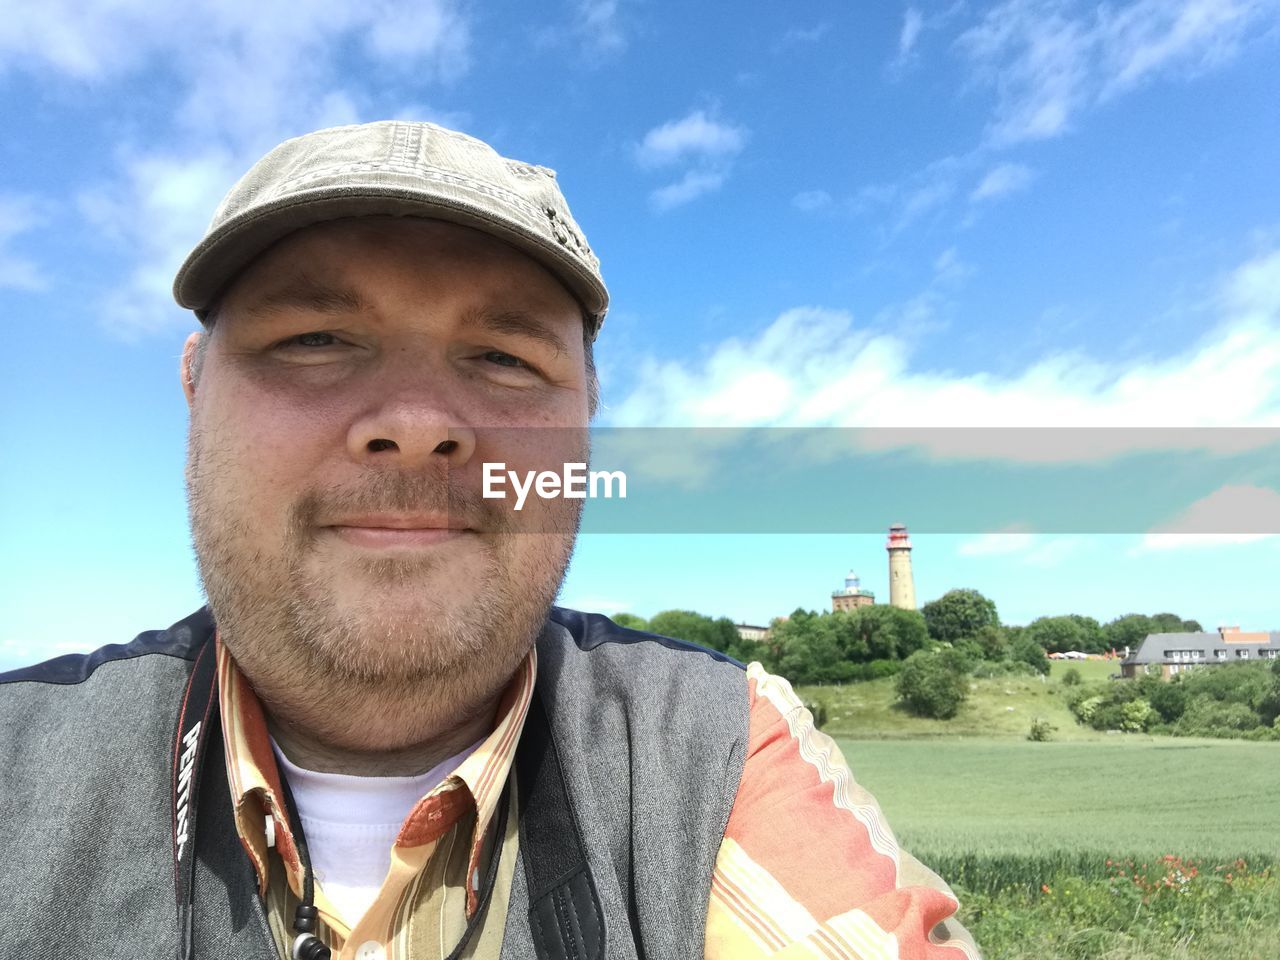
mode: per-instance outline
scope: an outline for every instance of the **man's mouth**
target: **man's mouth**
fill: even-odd
[[[326,524],[322,527],[349,545],[371,549],[418,548],[432,546],[454,540],[473,532],[464,521],[441,514],[388,514],[367,514],[343,517],[334,522]]]

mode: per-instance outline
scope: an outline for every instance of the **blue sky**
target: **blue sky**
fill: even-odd
[[[119,640],[179,618],[201,602],[186,532],[182,477],[186,422],[175,371],[180,342],[195,322],[168,299],[172,274],[225,190],[255,158],[283,138],[325,125],[398,116],[438,121],[486,138],[505,154],[556,168],[575,213],[601,257],[614,304],[598,345],[606,426],[1280,427],[1280,4],[1273,0],[1120,0],[1110,3],[704,5],[634,0],[468,4],[442,0],[294,4],[83,0],[21,5],[0,21],[0,170],[0,314],[9,343],[1,365],[0,668]],[[1201,491],[1152,532],[975,530],[914,536],[918,596],[925,601],[954,586],[976,586],[994,598],[1009,623],[1066,611],[1100,617],[1166,608],[1205,622],[1280,629],[1273,579],[1280,553],[1280,492],[1260,483]],[[835,535],[585,535],[562,594],[567,604],[648,614],[677,605],[758,623],[799,606],[822,608],[851,566],[870,589],[887,594],[883,532]],[[1180,521],[1226,504],[1271,518],[1252,534],[1186,536]]]

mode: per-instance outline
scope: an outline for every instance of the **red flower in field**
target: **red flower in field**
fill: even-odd
[[[1042,893],[1047,894],[1051,894],[1051,888],[1046,884],[1042,884],[1041,889]]]
[[[1227,882],[1231,882],[1233,878],[1233,877],[1232,873],[1227,873],[1225,877],[1225,878]]]

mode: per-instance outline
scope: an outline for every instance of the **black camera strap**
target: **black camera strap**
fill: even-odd
[[[172,811],[172,837],[177,915],[179,960],[188,960],[192,955],[192,918],[194,903],[195,844],[200,777],[211,725],[216,722],[215,706],[218,700],[215,644],[211,638],[199,648],[183,695],[174,741],[171,783]]]

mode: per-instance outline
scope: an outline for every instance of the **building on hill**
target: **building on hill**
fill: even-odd
[[[895,523],[890,526],[886,547],[889,557],[890,605],[909,610],[917,610],[911,556],[912,547],[905,523]]]
[[[887,541],[890,605],[910,610],[917,610],[911,556],[912,547],[905,524],[895,523],[890,526]],[[845,587],[832,592],[832,610],[836,612],[851,610],[876,604],[874,592],[861,588],[859,577],[851,570],[845,579]]]
[[[859,576],[852,570],[846,575],[844,588],[832,592],[832,608],[834,612],[853,610],[863,606],[873,605],[875,601],[874,593],[861,588]]]
[[[771,635],[771,631],[769,627],[740,623],[734,625],[740,638],[744,641],[757,642],[763,642],[769,639]]]
[[[1184,670],[1217,664],[1258,660],[1269,661],[1280,659],[1280,632],[1244,632],[1237,626],[1222,626],[1215,632],[1150,634],[1121,664],[1121,676],[1130,679],[1149,674],[1158,674],[1166,679]]]

